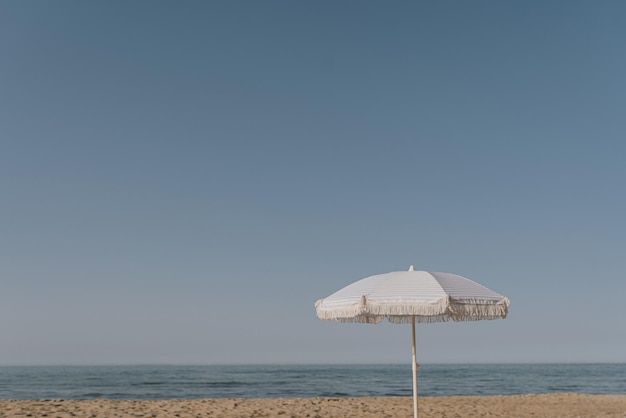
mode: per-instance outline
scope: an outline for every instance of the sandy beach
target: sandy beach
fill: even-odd
[[[138,401],[88,400],[79,401],[51,400],[26,401],[10,400],[0,400],[0,417],[48,417],[61,418],[78,417],[101,418],[126,417],[154,417],[159,418],[172,417],[189,418],[212,417],[335,417],[339,418],[360,417],[412,417],[412,399],[404,397],[384,398],[321,398],[299,399],[213,399]],[[531,395],[471,397],[420,397],[420,417],[431,417],[626,417],[626,395],[549,394],[545,395]]]

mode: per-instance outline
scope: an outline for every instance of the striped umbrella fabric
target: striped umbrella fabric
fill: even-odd
[[[317,316],[323,320],[334,320],[342,322],[379,323],[385,318],[392,323],[412,323],[412,361],[414,417],[418,418],[417,374],[419,367],[416,358],[416,343],[415,324],[450,321],[473,321],[506,318],[510,301],[507,298],[467,278],[455,274],[438,272],[416,271],[412,265],[408,271],[398,271],[368,277],[355,282],[343,288],[326,298],[318,300],[315,305]]]
[[[379,323],[385,318],[394,323],[428,322],[463,321],[470,321],[505,318],[508,312],[509,299],[467,278],[451,273],[416,271],[412,268],[408,271],[399,271],[367,277],[351,284],[324,299],[317,301],[316,306],[317,315],[320,319],[344,322]]]

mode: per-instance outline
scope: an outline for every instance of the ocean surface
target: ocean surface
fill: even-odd
[[[287,397],[353,397],[376,396],[412,396],[412,368],[408,365],[323,365],[205,366],[23,366],[0,367],[0,399],[175,399],[241,397],[246,398]],[[421,365],[419,376],[419,394],[425,396],[464,395],[502,395],[536,393],[572,392],[596,394],[626,394],[626,364],[512,364],[430,365]]]

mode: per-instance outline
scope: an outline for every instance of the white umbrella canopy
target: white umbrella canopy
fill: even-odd
[[[452,321],[472,321],[505,318],[508,313],[509,299],[473,281],[459,275],[448,273],[417,271],[411,266],[409,271],[397,271],[368,277],[355,282],[343,288],[326,298],[317,301],[315,305],[317,316],[323,320],[334,320],[342,322],[379,323],[385,318],[393,323],[412,323],[414,416],[418,417],[417,396],[417,369],[415,341],[415,323],[424,323]]]
[[[364,278],[345,287],[326,298],[316,302],[317,315],[320,319],[346,322],[380,323],[384,317],[393,323],[429,322],[464,321],[505,318],[508,312],[509,302],[507,298],[479,284],[461,276],[448,273],[415,271],[412,265],[409,271],[398,271]]]

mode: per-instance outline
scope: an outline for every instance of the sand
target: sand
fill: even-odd
[[[128,417],[178,417],[182,418],[219,417],[333,417],[341,418],[360,417],[412,417],[412,398],[400,397],[383,398],[321,398],[299,399],[218,399],[139,401],[89,400],[79,401],[55,400],[22,401],[12,400],[0,400],[0,417],[42,417],[59,418],[78,417],[101,418]],[[626,395],[549,394],[545,395],[492,396],[486,397],[420,397],[420,417],[615,417],[626,418]]]

